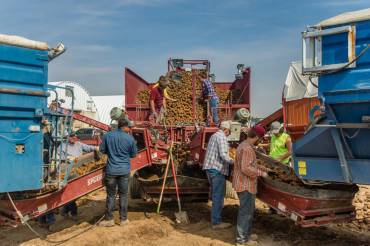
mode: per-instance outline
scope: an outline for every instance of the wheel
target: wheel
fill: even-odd
[[[132,199],[140,199],[141,197],[141,185],[137,178],[135,174],[131,176],[130,175],[129,188],[129,197]]]

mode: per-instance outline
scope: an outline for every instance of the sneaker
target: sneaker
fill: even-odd
[[[127,219],[125,220],[121,220],[120,225],[122,227],[126,226],[127,224],[128,226],[129,220]]]
[[[115,226],[114,220],[112,219],[110,220],[104,220],[99,223],[99,226],[107,227],[111,227]]]
[[[212,229],[216,230],[221,229],[226,229],[232,227],[232,224],[223,222],[220,223],[215,225],[212,225]]]
[[[256,234],[251,234],[249,238],[249,239],[253,241],[257,241],[258,239],[258,235]]]

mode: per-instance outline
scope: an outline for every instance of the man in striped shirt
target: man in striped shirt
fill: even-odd
[[[229,155],[229,146],[228,142],[227,137],[230,133],[230,121],[223,121],[220,126],[220,128],[217,132],[212,135],[208,143],[205,158],[203,165],[203,170],[205,170],[211,187],[212,202],[211,217],[212,229],[224,229],[232,226],[228,223],[223,223],[221,220],[221,215],[224,202],[225,189],[226,181],[225,177],[229,175],[229,165],[233,163],[233,161]]]
[[[265,135],[265,131],[263,127],[257,125],[250,129],[247,134],[248,138],[241,143],[238,147],[234,165],[233,180],[232,186],[237,193],[240,201],[240,203],[237,221],[236,236],[236,241],[237,245],[257,245],[257,235],[251,235],[252,222],[255,208],[255,196],[257,192],[257,178],[260,176],[267,177],[266,169],[257,167],[257,161],[253,146],[258,144],[258,141]]]
[[[204,100],[209,102],[209,108],[211,112],[212,116],[212,119],[214,124],[218,124],[219,119],[218,116],[218,109],[219,99],[213,86],[211,80],[206,77],[207,78],[203,79],[202,88],[202,95]],[[211,122],[208,122],[208,126],[210,123]]]

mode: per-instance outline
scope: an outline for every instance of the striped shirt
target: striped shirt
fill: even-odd
[[[238,147],[235,161],[234,165],[233,176],[233,180],[232,185],[235,191],[238,192],[248,191],[249,193],[256,194],[257,192],[257,180],[258,176],[262,176],[264,173],[263,171],[257,168],[257,162],[256,155],[253,148],[247,141],[243,141]]]
[[[202,94],[204,98],[209,97],[213,98],[211,99],[216,99],[217,101],[219,100],[214,88],[210,80],[204,80],[203,83],[202,90]]]
[[[222,130],[218,130],[217,132],[212,135],[208,143],[208,144],[203,165],[203,170],[213,169],[221,173],[226,176],[230,175],[229,174],[229,165],[233,163],[233,161],[229,155],[229,146],[227,138],[225,134]]]

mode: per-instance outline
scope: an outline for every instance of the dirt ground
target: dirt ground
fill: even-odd
[[[59,241],[75,236],[61,245],[77,245],[81,246],[100,245],[206,245],[234,245],[235,226],[238,207],[238,200],[226,199],[223,215],[225,221],[234,224],[232,228],[224,230],[215,231],[211,229],[209,220],[210,204],[202,203],[184,203],[184,210],[188,212],[191,221],[190,225],[179,225],[174,222],[174,211],[176,211],[176,203],[167,203],[162,205],[163,214],[159,215],[155,213],[156,205],[140,201],[133,202],[129,209],[130,224],[122,228],[118,226],[107,228],[95,227],[81,234],[86,229],[96,222],[104,214],[105,198],[105,190],[100,190],[79,200],[79,222],[64,219],[58,215],[56,224],[52,226],[51,231],[40,228],[35,221],[30,224],[39,232],[47,236],[49,240]],[[328,227],[314,228],[299,228],[290,220],[277,215],[271,215],[264,204],[257,202],[257,208],[254,223],[253,232],[259,236],[259,245],[298,245],[302,246],[335,245],[370,245],[370,231],[360,232],[352,230],[346,227],[333,225]],[[16,228],[0,228],[0,246],[13,245],[55,245],[39,239],[24,226]],[[114,216],[118,217],[117,211]]]

